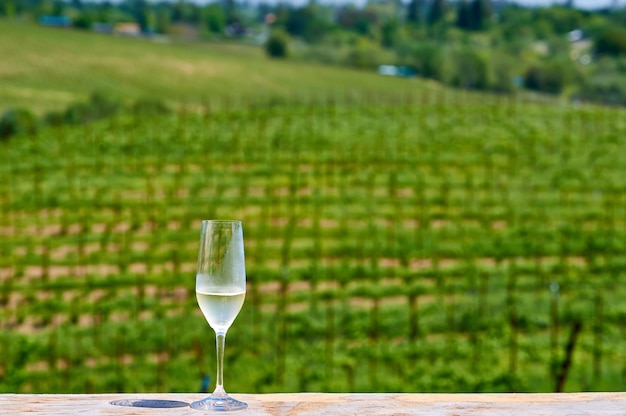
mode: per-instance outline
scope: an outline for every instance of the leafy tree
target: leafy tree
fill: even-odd
[[[580,90],[576,95],[579,98],[583,100],[596,102],[613,105],[626,105],[626,80],[621,76],[617,76],[605,76],[595,77],[588,81],[584,82]]]
[[[274,30],[267,40],[265,44],[265,50],[269,57],[274,58],[286,58],[288,55],[288,42],[289,42],[287,34],[280,30]]]
[[[470,49],[459,51],[453,55],[453,72],[451,80],[452,85],[463,88],[470,89],[486,89],[488,82],[488,68],[486,60],[476,52]]]
[[[471,29],[471,16],[470,7],[467,0],[460,0],[457,5],[457,21],[456,23],[459,28],[464,29]]]
[[[506,42],[518,42],[522,39],[526,39],[532,36],[533,30],[532,26],[534,22],[533,14],[532,10],[515,5],[509,5],[499,11],[498,28],[503,40]]]
[[[203,17],[205,24],[206,28],[210,33],[219,34],[224,33],[226,25],[226,15],[223,8],[218,4],[214,3],[206,6],[203,10]]]
[[[553,61],[542,64],[535,64],[528,68],[524,77],[524,86],[529,89],[547,93],[558,94],[562,92],[568,80],[569,75],[562,63]]]
[[[424,0],[410,0],[407,6],[406,15],[406,20],[408,23],[416,25],[421,23],[423,19]]]
[[[235,23],[239,23],[240,20],[236,10],[236,5],[235,0],[223,0],[224,8],[226,16],[227,24],[229,25]]]
[[[446,0],[433,0],[431,5],[430,10],[428,17],[428,23],[432,25],[441,21],[444,19],[447,11],[447,4]]]
[[[470,4],[469,8],[470,18],[470,28],[473,30],[484,30],[488,25],[489,21],[491,17],[491,6],[488,0],[473,0]]]
[[[490,68],[491,72],[490,81],[490,89],[502,93],[512,92],[515,87],[514,82],[514,77],[520,74],[515,71],[519,71],[519,66],[517,60],[513,57],[505,53],[494,53],[490,60]]]
[[[382,49],[376,44],[371,41],[364,38],[361,38],[352,48],[347,57],[347,64],[352,67],[364,69],[372,69],[384,63],[386,59],[382,52]]]
[[[441,47],[435,42],[430,41],[412,45],[403,45],[399,53],[402,64],[415,68],[418,75],[425,78],[429,78],[437,80],[443,80],[444,76],[444,55]]]
[[[594,49],[597,54],[602,55],[612,55],[610,56],[626,55],[626,29],[619,27],[612,27],[599,33],[594,40]]]
[[[71,105],[65,110],[64,115],[65,122],[71,124],[84,124],[111,116],[120,110],[121,106],[119,101],[101,92],[93,92],[87,102],[78,102]]]
[[[154,26],[153,28],[155,32],[160,33],[168,33],[170,28],[171,18],[170,14],[167,9],[161,8],[155,11],[154,20]]]
[[[266,3],[260,2],[256,7],[256,23],[266,23],[266,17],[270,14],[274,14],[275,7],[273,7]]]
[[[491,7],[487,0],[473,0],[469,2],[466,0],[460,0],[457,6],[457,26],[463,29],[470,30],[483,30],[487,27],[491,14]]]
[[[381,28],[381,43],[383,47],[391,48],[395,46],[399,33],[400,27],[396,19],[391,19],[384,23]]]
[[[125,9],[133,18],[136,23],[140,26],[142,31],[146,32],[149,28],[149,17],[148,17],[150,5],[148,4],[146,0],[131,0],[119,7]]]
[[[285,28],[288,33],[292,36],[298,37],[302,37],[306,31],[307,24],[311,19],[312,17],[306,7],[300,7],[302,8],[289,9],[286,20],[285,24]]]
[[[72,26],[78,29],[87,30],[91,28],[93,21],[92,23],[92,18],[90,14],[84,12],[79,14],[78,15],[78,16],[74,18],[72,22]]]
[[[542,20],[549,21],[554,33],[563,34],[581,27],[584,21],[584,16],[582,12],[576,9],[573,9],[560,6],[555,6],[551,7],[538,8],[533,11],[534,16],[533,19],[536,22]]]
[[[313,43],[322,39],[326,30],[325,26],[319,17],[316,8],[315,4],[309,4],[300,8],[293,9],[289,9],[284,26],[287,32],[291,35],[296,37],[300,37],[309,42]]]
[[[275,17],[274,26],[278,27],[282,27],[284,28],[289,17],[290,13],[290,8],[285,4],[280,3],[276,8],[274,12]]]
[[[17,13],[19,9],[17,0],[0,0],[0,15],[10,17],[14,17]]]
[[[339,26],[362,35],[371,35],[373,28],[378,22],[377,15],[371,10],[363,9],[359,9],[353,6],[349,6],[341,9],[337,17],[337,22]]]
[[[198,5],[192,2],[188,1],[179,0],[175,3],[173,3],[167,7],[169,7],[171,20],[172,22],[193,24],[197,24],[201,23],[202,17],[202,13]]]
[[[25,109],[19,108],[17,109],[10,109],[4,112],[0,118],[0,139],[7,139],[13,135],[22,134],[34,134],[37,130],[37,120],[31,112]]]

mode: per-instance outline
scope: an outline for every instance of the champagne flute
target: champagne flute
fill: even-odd
[[[247,404],[230,397],[226,392],[223,385],[223,366],[225,339],[227,331],[237,316],[243,305],[246,291],[246,280],[242,225],[241,221],[227,220],[203,220],[202,225],[196,279],[196,294],[198,303],[203,314],[214,331],[216,336],[217,362],[217,374],[215,390],[210,396],[202,400],[191,403],[192,408],[202,410],[237,410],[246,408]]]

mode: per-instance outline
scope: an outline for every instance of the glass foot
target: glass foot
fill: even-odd
[[[225,396],[210,396],[202,400],[190,403],[190,407],[199,410],[229,411],[245,409],[249,406],[245,403],[232,398],[227,395]]]

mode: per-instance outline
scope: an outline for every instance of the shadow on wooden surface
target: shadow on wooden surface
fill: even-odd
[[[181,401],[171,400],[138,399],[125,399],[112,401],[109,403],[116,406],[136,407],[147,408],[169,408],[188,407],[189,403]]]

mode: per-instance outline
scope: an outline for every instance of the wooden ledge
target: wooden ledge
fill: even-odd
[[[515,394],[397,394],[311,393],[277,394],[231,394],[236,398],[248,403],[248,409],[231,413],[235,415],[288,415],[292,416],[317,415],[356,415],[361,416],[392,415],[461,416],[465,415],[496,416],[557,416],[561,415],[592,416],[626,416],[626,392],[614,393]],[[192,409],[187,405],[206,396],[202,394],[165,393],[161,394],[99,394],[95,395],[47,394],[0,394],[0,415],[73,415],[78,416],[101,415],[165,415],[169,416],[186,415],[196,416],[209,413]]]

